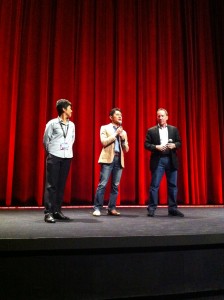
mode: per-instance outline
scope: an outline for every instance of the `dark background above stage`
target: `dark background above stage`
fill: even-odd
[[[178,201],[183,204],[223,204],[224,168],[224,109],[223,105],[224,85],[224,1],[220,0],[94,0],[0,0],[0,85],[1,112],[0,140],[0,205],[42,205],[43,199],[45,156],[42,144],[42,138],[46,122],[56,116],[55,103],[58,98],[67,98],[72,101],[74,113],[72,119],[76,124],[77,137],[74,148],[75,155],[66,189],[65,204],[92,204],[99,174],[99,167],[97,162],[101,148],[99,137],[100,126],[109,122],[108,113],[112,107],[117,106],[123,110],[123,125],[129,136],[130,151],[126,156],[126,166],[121,183],[119,204],[146,204],[150,177],[148,168],[149,154],[144,148],[144,140],[147,129],[155,124],[156,108],[165,106],[169,113],[169,123],[178,126],[183,142],[182,148],[179,152],[180,165]],[[166,188],[163,181],[160,196],[160,204],[166,203]]]

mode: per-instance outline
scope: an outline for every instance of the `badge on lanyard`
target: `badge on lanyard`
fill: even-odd
[[[64,143],[60,144],[60,149],[63,150],[68,150],[69,146],[67,142],[65,140]],[[62,124],[60,121],[60,125],[63,132],[64,140],[66,139],[68,133],[69,125],[70,124],[66,125],[67,127],[67,131],[65,132],[63,128]]]
[[[68,150],[69,146],[67,142],[63,142],[65,143],[60,144],[60,149],[63,150]]]

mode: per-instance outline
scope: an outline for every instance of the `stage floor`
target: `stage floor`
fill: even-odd
[[[120,217],[107,216],[104,208],[102,217],[92,217],[92,207],[84,208],[63,208],[64,214],[70,217],[72,221],[52,224],[45,223],[43,209],[14,209],[0,208],[0,253],[1,299],[29,299],[33,300],[42,299],[50,300],[73,299],[89,300],[120,299],[210,299],[224,299],[224,207],[178,207],[185,214],[184,218],[168,216],[167,207],[159,207],[154,218],[148,217],[146,207],[119,207]]]
[[[96,248],[143,247],[178,246],[220,244],[224,242],[224,207],[178,207],[185,214],[184,218],[168,216],[167,207],[159,207],[154,218],[147,217],[147,212],[146,207],[120,207],[121,217],[106,216],[106,209],[103,210],[101,218],[92,216],[92,208],[64,208],[63,213],[72,219],[68,222],[59,221],[54,224],[49,224],[44,222],[44,215],[42,209],[0,209],[0,251],[18,250],[74,249],[82,249],[89,248],[91,243],[91,249]],[[44,244],[44,240],[49,241]]]

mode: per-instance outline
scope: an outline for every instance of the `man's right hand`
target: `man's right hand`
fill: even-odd
[[[116,130],[116,134],[118,135],[122,135],[121,134],[123,131],[123,127],[121,126],[117,128],[119,129]]]
[[[156,145],[156,149],[161,152],[166,151],[168,149],[167,145]]]

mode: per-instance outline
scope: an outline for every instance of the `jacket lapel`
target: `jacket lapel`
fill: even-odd
[[[157,125],[155,128],[154,135],[155,133],[155,140],[157,141],[154,143],[159,145],[160,144],[160,140],[159,129]]]
[[[172,130],[172,126],[171,128],[168,124],[167,126],[168,132],[168,139],[172,139],[173,137]]]

